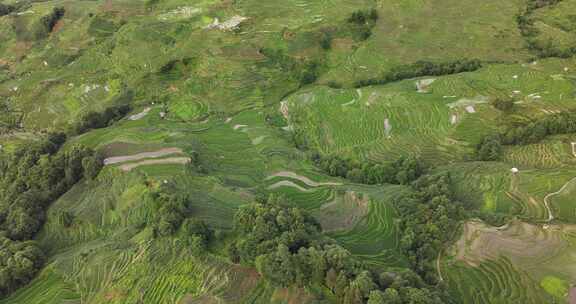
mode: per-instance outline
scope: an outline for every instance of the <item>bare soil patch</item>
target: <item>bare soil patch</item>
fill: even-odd
[[[126,164],[120,166],[120,169],[126,172],[130,171],[135,168],[141,166],[147,165],[168,164],[186,164],[190,162],[190,158],[186,157],[174,157],[172,158],[158,159],[144,160],[139,162]]]
[[[568,299],[569,304],[576,304],[576,287],[572,287],[569,292]]]
[[[130,161],[134,161],[147,158],[156,158],[166,156],[172,154],[178,154],[184,152],[179,148],[165,148],[160,150],[151,152],[144,152],[132,155],[118,156],[106,158],[103,163],[106,165],[116,164]]]
[[[546,229],[539,225],[532,224],[516,221],[505,227],[496,227],[490,226],[480,221],[469,221],[464,224],[463,233],[461,237],[454,246],[455,256],[457,260],[461,260],[472,266],[477,266],[482,260],[495,260],[503,256],[508,257],[511,261],[536,263],[545,261],[556,255],[569,244],[562,237],[560,230],[568,228],[555,225],[548,225]]]
[[[333,186],[342,185],[342,183],[336,182],[316,182],[304,176],[299,175],[293,172],[287,171],[281,171],[271,175],[266,178],[267,180],[276,177],[286,177],[298,180],[309,186],[313,187],[326,186]]]
[[[300,191],[305,192],[309,192],[314,190],[304,188],[297,184],[293,183],[294,182],[283,180],[285,181],[280,181],[269,186],[268,189],[271,190],[276,189],[280,187],[290,187],[298,189]]]
[[[137,114],[131,115],[129,118],[129,120],[133,120],[133,121],[141,119],[147,115],[151,109],[152,108],[148,107],[141,112]]]
[[[353,191],[347,191],[343,196],[337,198],[331,202],[322,206],[318,218],[323,231],[329,232],[333,231],[346,230],[353,228],[364,216],[366,216],[369,210],[369,197],[366,195],[361,195]]]

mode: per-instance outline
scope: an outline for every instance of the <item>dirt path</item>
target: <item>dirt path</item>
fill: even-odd
[[[569,292],[569,294],[568,298],[569,304],[576,304],[576,287],[572,287]]]
[[[131,115],[129,118],[129,120],[133,120],[133,121],[141,119],[147,115],[151,109],[152,108],[148,107],[141,112],[137,114]]]
[[[550,208],[548,199],[553,196],[557,195],[564,191],[566,188],[571,182],[576,180],[576,177],[570,180],[561,187],[558,191],[551,193],[547,194],[544,199],[544,203],[548,213],[548,222],[552,221],[554,218],[551,208]]]
[[[441,253],[440,251],[436,260],[436,265],[438,277],[440,281],[441,282],[445,281],[442,275],[441,268]]]
[[[132,163],[121,165],[120,168],[123,171],[127,172],[137,167],[145,165],[166,164],[185,164],[189,162],[190,162],[190,158],[186,157],[174,157],[172,158],[160,159],[144,160],[136,163]]]
[[[145,152],[132,155],[122,156],[110,157],[105,159],[104,162],[105,165],[108,165],[138,160],[146,158],[156,158],[172,154],[183,153],[183,151],[179,148],[165,148],[160,150],[151,152]]]
[[[283,180],[285,181],[281,181],[269,186],[268,189],[272,190],[283,186],[295,188],[303,192],[309,192],[313,190],[307,189],[290,181]]]
[[[287,171],[281,171],[271,175],[266,178],[267,180],[272,178],[275,177],[286,177],[296,179],[311,187],[328,186],[333,186],[342,185],[342,183],[334,182],[316,182],[304,176],[299,175],[293,172]]]

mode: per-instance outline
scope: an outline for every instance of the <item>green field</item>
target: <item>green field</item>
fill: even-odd
[[[495,159],[480,162],[477,151],[487,136],[496,136],[502,143],[507,131],[576,110],[576,0],[515,0],[509,1],[339,0],[237,1],[131,0],[0,0],[0,183],[11,160],[55,131],[68,134],[60,151],[71,151],[78,144],[97,151],[104,166],[93,180],[86,175],[44,204],[13,199],[14,195],[36,195],[30,182],[0,190],[0,234],[27,219],[12,219],[12,213],[40,209],[39,230],[30,237],[45,255],[40,268],[13,291],[0,289],[0,304],[149,303],[207,304],[216,303],[369,303],[370,291],[396,288],[404,301],[390,303],[572,303],[576,288],[576,132],[560,132],[556,125],[534,131],[543,136],[526,144],[500,144]],[[261,259],[233,261],[236,242],[244,237],[235,226],[235,214],[252,203],[275,201],[283,207],[311,215],[322,233],[316,249],[336,245],[343,249],[330,257],[350,256],[364,272],[345,272],[347,282],[339,282],[340,272],[317,276],[329,283],[276,285],[265,277]],[[447,189],[425,189],[434,195],[424,198],[416,178],[395,184],[369,184],[367,176],[405,157],[415,157],[426,175],[449,174]],[[199,220],[214,233],[198,253],[198,238],[181,222],[169,236],[162,233],[163,213],[183,206],[161,205],[163,194],[184,197],[188,205],[180,211],[184,224]],[[281,236],[293,256],[304,244],[302,232]],[[93,117],[127,105],[130,113],[103,122]],[[402,228],[406,222],[424,227],[415,238]],[[276,250],[276,243],[265,243],[263,238],[253,250]],[[49,171],[26,172],[25,166],[12,179],[28,174],[40,178]],[[35,164],[49,163],[51,152],[44,151]],[[415,295],[412,287],[427,289],[431,294]],[[6,272],[0,258],[0,277],[18,275]],[[479,65],[471,70],[461,66],[470,61]],[[508,102],[509,109],[498,108],[498,101]],[[75,175],[67,168],[61,168],[65,177]],[[392,180],[402,180],[400,172],[393,172]],[[435,193],[452,193],[451,197],[435,197]],[[405,218],[410,207],[415,218]]]

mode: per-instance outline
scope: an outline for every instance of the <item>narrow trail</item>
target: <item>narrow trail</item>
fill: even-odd
[[[126,164],[119,166],[122,171],[128,172],[135,168],[142,166],[149,165],[172,164],[186,164],[190,162],[190,158],[186,157],[171,157],[173,158],[157,159],[152,159],[144,160],[139,162]]]
[[[327,186],[338,186],[343,184],[339,182],[316,182],[312,180],[305,176],[299,175],[293,172],[287,171],[281,171],[276,173],[275,173],[267,177],[266,180],[276,177],[283,177],[292,178],[300,181],[307,185],[312,187]]]
[[[441,262],[441,253],[440,251],[436,260],[436,264],[437,272],[440,282],[443,282],[444,280],[444,278],[443,278],[440,265],[441,265],[440,260]]]
[[[156,158],[161,157],[172,154],[180,154],[184,152],[179,148],[165,148],[160,150],[151,152],[144,152],[132,155],[120,156],[110,157],[105,159],[104,162],[105,165],[109,165],[131,161],[139,160],[147,158]]]
[[[548,199],[553,196],[557,195],[564,191],[568,185],[572,182],[576,180],[576,177],[574,177],[574,178],[565,183],[558,191],[547,194],[544,199],[544,203],[548,213],[548,218],[547,222],[551,222],[554,218],[551,208],[550,208]]]

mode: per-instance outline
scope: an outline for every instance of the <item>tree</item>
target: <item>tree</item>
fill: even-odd
[[[494,161],[499,159],[502,152],[502,145],[501,140],[499,136],[488,136],[483,139],[481,143],[477,145],[476,150],[476,159],[483,161]]]
[[[3,16],[9,14],[15,10],[15,7],[11,5],[8,5],[0,3],[0,16]]]
[[[296,269],[293,257],[289,251],[287,245],[279,244],[276,252],[259,256],[256,260],[256,267],[266,280],[279,287],[288,287],[296,282]]]
[[[0,234],[0,297],[6,296],[20,286],[29,282],[40,268],[44,259],[44,255],[38,247],[35,242],[31,241],[22,242],[14,241]]]
[[[511,98],[505,97],[499,97],[494,99],[491,103],[493,107],[499,110],[504,112],[508,112],[512,110],[514,106],[514,102]]]
[[[440,304],[444,303],[439,299],[439,297],[427,289],[418,288],[414,288],[408,287],[406,290],[405,303],[410,304]]]
[[[367,304],[401,304],[399,303],[394,303],[389,301],[386,301],[384,296],[382,292],[378,290],[375,290],[371,291],[368,299]]]
[[[188,235],[193,235],[199,237],[202,242],[206,245],[214,236],[214,231],[202,220],[194,218],[189,218],[183,221],[182,230]]]
[[[383,303],[390,304],[402,304],[402,300],[397,290],[393,288],[387,288],[382,295]]]
[[[84,173],[84,177],[88,180],[92,180],[96,178],[103,166],[103,160],[97,155],[91,155],[93,156],[89,156],[82,159],[82,166]]]

